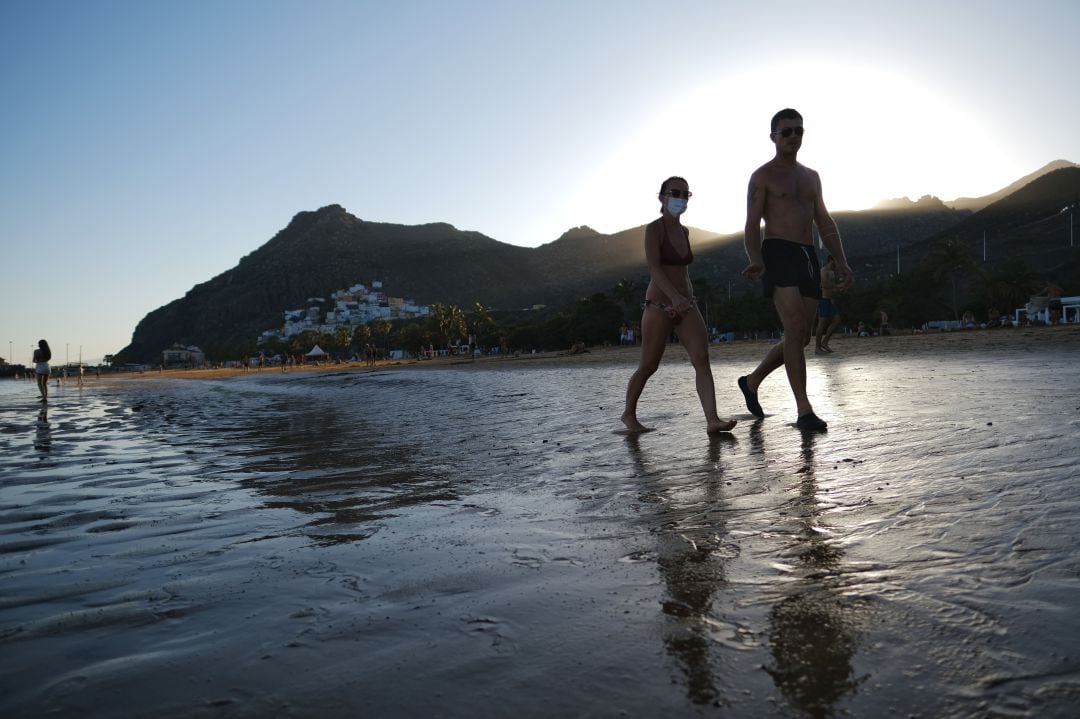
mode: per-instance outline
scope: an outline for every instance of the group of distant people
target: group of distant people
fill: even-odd
[[[766,415],[758,399],[758,387],[774,371],[784,366],[796,404],[796,426],[803,430],[822,431],[828,424],[815,413],[806,391],[806,365],[804,348],[808,345],[818,316],[818,345],[825,353],[839,319],[831,296],[851,286],[855,279],[845,255],[839,231],[825,205],[818,173],[796,161],[804,133],[803,117],[794,109],[786,108],[773,115],[769,133],[775,149],[774,158],[753,172],[748,186],[745,249],[749,262],[742,274],[753,281],[762,281],[765,296],[773,301],[784,329],[783,341],[772,347],[756,368],[737,382],[749,413],[761,419]],[[737,420],[721,418],[717,413],[714,383],[709,362],[708,331],[693,294],[688,268],[693,259],[688,229],[680,223],[692,194],[687,180],[675,175],[663,181],[659,189],[660,217],[645,227],[645,256],[651,279],[643,302],[641,328],[642,351],[639,365],[628,382],[622,421],[630,432],[649,431],[637,418],[637,403],[648,380],[656,371],[673,330],[686,350],[695,372],[696,390],[705,415],[708,433],[731,432]],[[822,269],[814,247],[813,230],[815,224],[829,253],[827,291],[823,291]]]

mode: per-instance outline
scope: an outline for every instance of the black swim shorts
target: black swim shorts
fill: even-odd
[[[766,238],[762,244],[762,252],[765,269],[763,280],[765,298],[771,298],[776,287],[798,287],[801,296],[820,300],[822,296],[820,285],[820,264],[813,246],[789,241],[778,238]]]

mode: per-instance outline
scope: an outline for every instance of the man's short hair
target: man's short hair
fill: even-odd
[[[782,119],[801,120],[803,119],[799,112],[791,108],[785,108],[776,113],[773,117],[771,123],[771,133],[776,133],[778,124]]]

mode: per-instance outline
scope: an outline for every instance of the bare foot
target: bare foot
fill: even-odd
[[[833,351],[828,345],[824,344],[823,343],[822,348],[826,353],[833,353]]]
[[[707,434],[712,434],[731,431],[737,424],[737,420],[722,420],[718,419],[708,422],[707,429]]]
[[[651,431],[651,428],[646,427],[639,422],[635,416],[624,413],[620,418],[629,431],[634,433],[638,433]]]

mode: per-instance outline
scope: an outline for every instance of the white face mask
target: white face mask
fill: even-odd
[[[667,208],[670,214],[677,217],[684,213],[688,205],[688,200],[685,198],[679,198],[669,197],[667,200]]]

